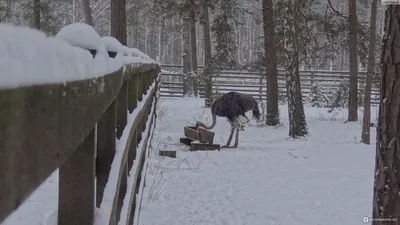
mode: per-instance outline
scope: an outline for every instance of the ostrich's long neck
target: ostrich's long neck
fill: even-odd
[[[198,123],[203,127],[208,130],[210,130],[214,128],[216,124],[216,115],[213,111],[212,114],[212,122],[211,126],[208,126],[201,122]]]

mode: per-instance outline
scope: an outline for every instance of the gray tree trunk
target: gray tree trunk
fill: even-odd
[[[33,28],[40,30],[41,28],[41,4],[40,0],[33,0],[33,13],[32,24]]]
[[[192,74],[192,78],[191,76],[192,81],[194,96],[197,97],[198,95],[198,79],[197,75],[198,75],[197,71],[198,67],[197,58],[197,45],[196,24],[196,13],[195,9],[196,5],[195,4],[195,0],[191,0],[190,3],[190,32],[191,48],[191,52]]]
[[[377,7],[377,0],[371,0],[371,7],[370,26],[369,31],[370,39],[369,44],[368,65],[366,77],[366,83],[364,93],[364,105],[363,122],[361,138],[363,143],[370,144],[370,132],[371,102],[371,91],[372,79],[375,69],[375,63],[376,33],[376,29]]]
[[[90,0],[82,0],[83,2],[82,1],[84,15],[84,19],[85,23],[86,23],[91,26],[95,26],[94,25],[91,9],[90,4]]]
[[[400,6],[396,5],[389,5],[386,10],[385,29],[382,46],[381,61],[382,69],[380,97],[379,120],[377,131],[375,177],[373,203],[373,218],[387,218],[398,219],[395,221],[373,221],[372,225],[400,225],[400,171],[400,159],[399,155],[400,151],[400,142],[399,138],[400,128],[400,63],[400,48],[398,39],[400,36]]]
[[[288,104],[289,124],[289,137],[296,138],[306,136],[308,132],[304,110],[301,89],[299,73],[299,66],[298,33],[298,18],[300,15],[300,6],[301,0],[297,0],[293,3],[292,0],[286,0],[286,7],[284,19],[284,41],[285,63],[286,83]]]
[[[209,11],[208,6],[209,8],[209,3],[210,2],[206,1],[203,4],[203,17],[201,22],[203,26],[204,44],[204,63],[205,67],[204,72],[205,97],[205,105],[206,107],[210,107],[213,101],[212,96],[212,76],[211,55],[212,54],[211,47],[211,37],[210,28]]]
[[[182,36],[184,35],[176,35],[178,36],[174,39],[173,46],[173,53],[172,51],[173,64],[177,64],[179,65],[183,63],[183,57],[181,57],[182,53],[182,45],[183,47]],[[173,19],[173,26],[183,27],[183,20]]]
[[[126,18],[126,0],[111,0],[110,2],[111,16],[111,36],[112,36],[121,42],[122,46],[127,44],[127,39]]]
[[[350,76],[349,102],[348,107],[348,121],[358,121],[358,115],[357,111],[358,107],[357,100],[358,90],[358,86],[357,82],[358,78],[358,72],[357,53],[358,55],[357,46],[358,43],[357,38],[357,23],[356,4],[356,0],[348,0],[349,8],[349,50],[350,58],[349,56]]]
[[[272,0],[263,0],[263,16],[264,38],[265,59],[266,69],[267,91],[267,113],[266,124],[269,125],[274,126],[279,124],[278,92],[277,71],[277,64],[275,44],[275,36],[273,10],[273,4]]]
[[[191,94],[190,88],[191,86],[191,79],[190,75],[191,69],[191,58],[190,49],[191,51],[190,44],[190,22],[188,19],[184,19],[183,21],[182,19],[182,46],[183,52],[182,56],[183,68],[183,97],[187,97],[186,96]]]

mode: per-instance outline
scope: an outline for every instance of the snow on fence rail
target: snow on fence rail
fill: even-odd
[[[40,68],[39,71],[31,67],[33,73],[42,71],[46,73],[54,72],[55,79],[50,78],[48,74],[41,76],[44,80],[31,83],[15,79],[0,88],[0,224],[21,205],[33,191],[38,188],[53,171],[59,168],[58,211],[58,225],[85,224],[89,225],[96,223],[94,216],[95,207],[100,208],[104,221],[98,223],[117,224],[119,220],[132,221],[141,202],[135,198],[140,186],[148,139],[155,115],[160,66],[147,59],[114,61],[114,67],[103,70],[103,76],[99,71],[94,74],[83,74],[90,70],[91,60],[101,56],[92,56],[86,50],[74,49],[75,58],[84,55],[85,66],[72,64],[80,61],[65,62],[68,66],[75,67],[79,73],[78,77],[64,79],[56,73],[66,73],[52,68]],[[23,78],[22,73],[28,72],[21,59],[11,59],[0,58],[11,65],[1,61],[2,69],[17,66],[24,69],[12,72],[16,74],[20,73],[19,79]],[[0,42],[10,49],[16,49],[10,42]],[[53,57],[65,53],[64,49],[57,49]],[[0,26],[0,41],[4,39],[3,30]],[[38,38],[45,45],[44,37],[41,33]],[[25,77],[29,80],[34,80],[36,74]],[[38,60],[49,60],[48,55]],[[6,27],[10,32],[19,33],[14,30]],[[22,38],[23,32],[14,38]],[[65,59],[72,59],[72,55],[67,55]],[[115,70],[116,62],[121,66]],[[130,209],[121,213],[126,206]],[[42,65],[54,66],[50,63]],[[36,58],[41,55],[31,55]],[[39,45],[38,49],[45,46]],[[20,48],[20,52],[26,51]],[[109,58],[110,62],[115,59]]]
[[[222,73],[213,77],[213,83],[212,85],[213,91],[220,93],[226,93],[230,91],[238,91],[249,94],[260,100],[266,100],[267,89],[265,74],[258,72],[253,72],[230,69],[224,69]],[[302,87],[302,93],[304,98],[310,96],[313,86],[317,86],[331,90],[337,90],[345,81],[345,83],[349,81],[348,71],[332,71],[317,70],[313,71],[300,71],[300,79]],[[183,91],[183,77],[182,72],[179,72],[179,66],[167,65],[161,65],[163,69],[161,75],[160,89],[162,97],[182,97]],[[279,98],[283,101],[286,97],[286,83],[283,70],[278,70],[278,82]],[[373,85],[371,96],[371,104],[379,104],[379,85]],[[365,76],[365,72],[359,71],[360,76],[358,80],[360,90],[364,89]],[[204,97],[204,85],[199,85],[199,93],[200,97]],[[172,68],[176,68],[174,73],[166,70]]]

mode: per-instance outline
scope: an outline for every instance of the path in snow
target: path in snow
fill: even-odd
[[[291,140],[287,138],[288,128],[284,126],[278,128],[264,127],[248,127],[241,134],[240,148],[205,152],[189,152],[187,147],[178,143],[183,134],[183,126],[191,124],[197,119],[209,119],[209,109],[202,108],[203,100],[193,99],[169,99],[161,102],[152,152],[168,149],[178,151],[176,159],[158,157],[151,153],[150,158],[146,186],[140,218],[140,225],[211,225],[264,225],[287,224],[298,225],[302,224],[345,225],[363,224],[362,217],[371,215],[375,143],[368,146],[359,143],[361,127],[358,123],[344,124],[342,119],[346,118],[347,111],[340,111],[333,115],[325,113],[325,109],[306,108],[307,115],[311,136],[302,140]],[[215,143],[225,143],[229,132],[229,125],[224,118],[217,121]],[[287,125],[287,112],[282,105],[281,116]],[[375,129],[371,129],[372,140],[375,140]]]

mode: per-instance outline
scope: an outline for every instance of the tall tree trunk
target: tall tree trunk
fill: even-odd
[[[279,124],[278,94],[277,69],[276,53],[275,42],[275,36],[273,10],[273,4],[272,0],[263,0],[263,16],[264,38],[265,59],[266,69],[267,91],[267,113],[266,124],[269,125],[274,126]]]
[[[349,52],[350,56],[349,60],[350,74],[350,82],[348,112],[348,121],[358,121],[358,115],[357,111],[358,107],[357,101],[358,87],[357,79],[358,81],[358,72],[357,53],[358,55],[357,46],[358,43],[357,38],[357,21],[356,4],[356,0],[348,0],[349,6]]]
[[[182,46],[183,52],[182,56],[183,68],[183,97],[185,97],[190,94],[191,81],[190,76],[191,68],[191,64],[190,43],[190,22],[187,20],[182,20]]]
[[[86,23],[91,26],[95,26],[94,25],[91,9],[90,4],[90,0],[82,0],[83,2],[82,1],[84,15],[84,19],[85,23]]]
[[[204,71],[205,95],[205,105],[206,107],[210,107],[213,101],[212,96],[212,75],[211,54],[212,54],[211,49],[211,35],[210,30],[209,9],[209,1],[205,1],[203,4],[203,17],[201,22],[203,26],[204,44],[204,63],[205,67]]]
[[[111,36],[112,36],[118,40],[119,40],[122,45],[126,45],[127,43],[127,38],[126,17],[126,0],[112,0],[110,1],[111,19]]]
[[[166,35],[167,35],[165,31],[166,29],[165,20],[166,20],[164,16],[161,16],[160,21],[159,36],[159,62],[161,63],[165,63],[165,45],[167,44],[167,40]]]
[[[12,5],[13,1],[11,0],[6,0],[6,5],[4,11],[5,9],[4,17],[2,18],[0,18],[0,22],[9,22],[9,24],[12,20]]]
[[[289,125],[289,137],[296,138],[308,135],[308,130],[306,122],[302,97],[299,73],[299,61],[298,38],[298,26],[297,19],[300,15],[300,0],[293,2],[290,0],[286,0],[286,10],[284,18],[284,41],[285,63],[286,83],[288,103]]]
[[[182,50],[183,43],[182,39],[183,35],[181,35],[177,32],[173,32],[175,33],[173,34],[177,36],[173,43],[173,64],[177,64],[179,65],[183,64],[183,58],[181,57],[183,49]],[[173,26],[181,27],[184,25],[182,20],[180,19],[174,19],[174,24]]]
[[[361,138],[363,143],[370,144],[370,132],[371,100],[371,91],[372,79],[375,69],[375,59],[376,37],[376,28],[377,6],[377,0],[371,0],[371,9],[370,24],[369,33],[370,39],[369,44],[368,65],[366,77],[366,83],[364,93],[364,107],[363,122]]]
[[[381,60],[382,69],[380,98],[379,121],[377,131],[376,158],[374,191],[373,204],[373,218],[387,218],[398,219],[395,221],[373,221],[372,225],[385,225],[387,224],[400,225],[400,171],[400,142],[399,138],[400,132],[400,63],[400,46],[398,45],[400,34],[400,6],[396,5],[389,5],[386,10],[385,29],[385,34],[383,38]]]
[[[33,13],[32,24],[33,28],[40,30],[41,28],[41,4],[40,0],[33,0]]]
[[[195,9],[196,5],[195,4],[195,0],[191,0],[190,3],[190,29],[191,49],[191,54],[192,72],[193,70],[192,77],[192,81],[194,96],[197,97],[198,95],[198,85],[197,85],[199,80],[197,75],[198,75],[197,71],[198,67],[197,58],[197,45],[196,24],[196,13]]]

